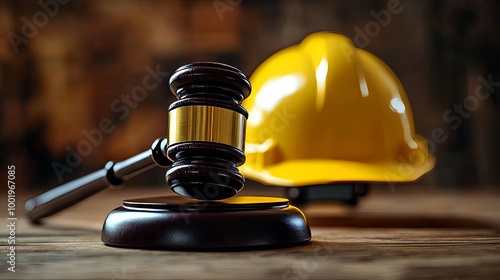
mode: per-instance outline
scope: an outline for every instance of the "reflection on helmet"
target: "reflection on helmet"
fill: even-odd
[[[345,182],[405,182],[414,181],[432,169],[434,165],[434,157],[428,154],[427,142],[420,136],[415,134],[411,109],[403,87],[391,69],[375,56],[361,49],[356,48],[348,38],[337,34],[322,32],[310,35],[300,44],[286,48],[273,55],[258,67],[250,78],[254,93],[242,104],[249,110],[245,151],[247,160],[240,170],[248,178],[265,184],[290,187]]]

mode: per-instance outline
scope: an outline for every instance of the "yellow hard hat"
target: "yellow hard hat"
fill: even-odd
[[[250,78],[254,93],[242,104],[249,112],[245,149],[246,162],[239,170],[248,178],[269,185],[296,187],[301,186],[351,182],[407,182],[416,180],[433,168],[435,160],[428,152],[427,144],[423,137],[415,134],[412,113],[406,94],[399,80],[387,65],[369,52],[356,48],[347,37],[335,33],[319,32],[310,35],[300,43],[277,52],[258,67]]]

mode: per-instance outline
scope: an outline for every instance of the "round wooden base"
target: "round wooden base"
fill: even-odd
[[[306,243],[311,239],[310,229],[303,213],[296,207],[290,205],[286,198],[241,196],[225,200],[213,201],[203,201],[193,200],[178,196],[124,200],[122,206],[115,209],[109,214],[104,222],[101,239],[107,245],[123,247],[189,250],[237,250],[296,246]]]

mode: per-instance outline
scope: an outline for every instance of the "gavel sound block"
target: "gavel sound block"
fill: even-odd
[[[240,103],[250,95],[250,84],[245,75],[235,68],[224,64],[207,62],[189,64],[178,69],[170,79],[171,90],[179,99],[169,106],[169,139],[157,139],[150,150],[126,161],[117,163],[109,162],[103,170],[90,174],[92,178],[66,184],[30,200],[26,206],[33,221],[47,216],[70,206],[63,198],[71,198],[72,203],[82,199],[83,195],[67,195],[83,193],[87,196],[98,191],[106,184],[117,184],[156,165],[165,167],[172,163],[166,174],[166,180],[171,189],[181,196],[170,196],[124,200],[122,206],[111,211],[104,222],[101,239],[107,245],[122,247],[203,250],[288,247],[307,243],[311,238],[310,230],[304,215],[285,198],[269,197],[235,196],[244,186],[245,179],[239,172],[237,167],[244,163],[245,124],[248,114]],[[86,192],[81,189],[92,190]]]

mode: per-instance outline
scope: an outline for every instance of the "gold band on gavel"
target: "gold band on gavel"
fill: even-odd
[[[173,109],[169,113],[169,145],[184,142],[196,141],[215,142],[230,145],[243,151],[244,147],[246,118],[241,114],[232,110],[211,106],[184,106]]]

